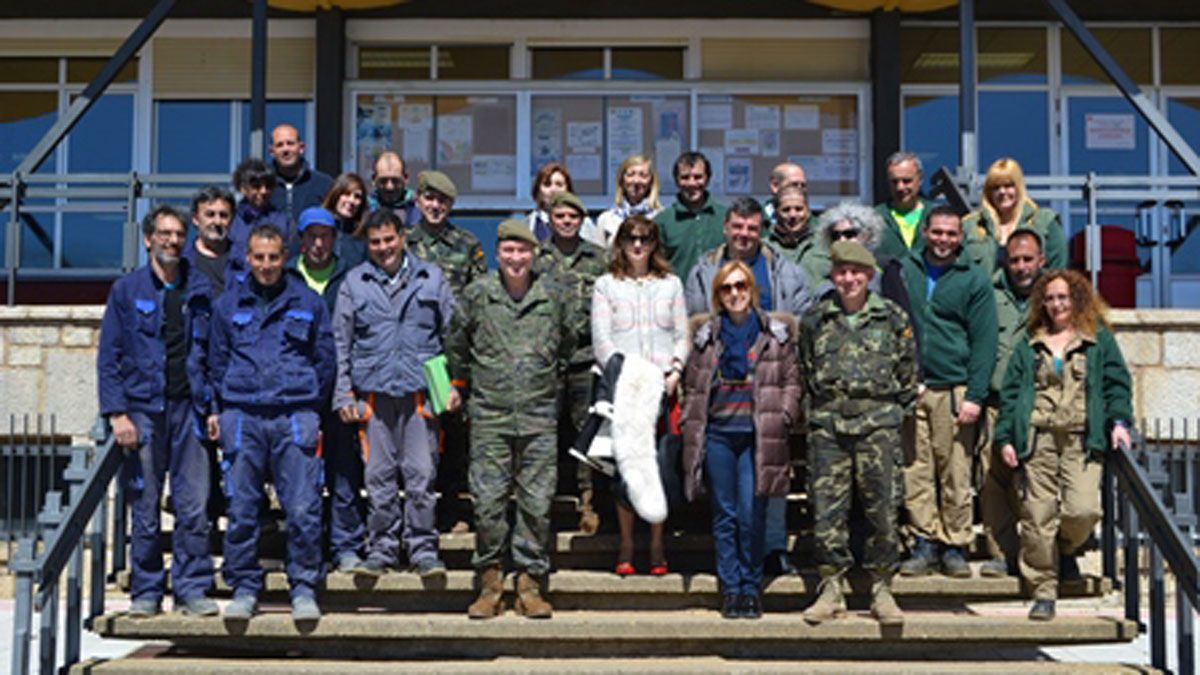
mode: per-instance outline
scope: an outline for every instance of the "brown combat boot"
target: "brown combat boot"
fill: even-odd
[[[584,535],[593,535],[599,530],[600,520],[592,505],[593,497],[593,490],[587,489],[580,492],[579,513],[580,515],[578,528]]]
[[[528,618],[551,618],[553,610],[552,606],[542,597],[540,580],[527,572],[521,571],[517,579],[517,598],[514,608],[516,612]]]
[[[501,615],[504,611],[503,597],[503,573],[500,566],[491,566],[477,573],[477,579],[480,590],[477,600],[469,606],[468,611],[469,619],[485,619]]]
[[[842,588],[843,570],[829,575],[824,575],[820,584],[818,598],[803,614],[805,621],[812,624],[818,624],[845,616],[847,610]]]
[[[885,577],[876,577],[872,585],[872,596],[870,608],[871,614],[882,626],[899,626],[904,624],[904,615],[894,598],[891,591],[891,579],[889,575]]]

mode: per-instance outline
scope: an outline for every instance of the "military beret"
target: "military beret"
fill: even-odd
[[[854,264],[874,269],[876,265],[876,259],[860,242],[852,240],[840,240],[832,244],[830,252],[833,265],[846,264]]]
[[[451,179],[445,174],[439,171],[431,170],[427,170],[419,173],[417,181],[418,185],[418,191],[432,190],[440,193],[451,199],[457,199],[457,188]]]
[[[586,209],[580,198],[568,191],[556,192],[551,199],[550,204],[551,209],[561,206],[570,206],[577,210],[581,215],[586,214]]]
[[[517,240],[524,241],[536,246],[538,242],[526,221],[517,219],[506,219],[500,223],[497,229],[497,241],[512,240]]]

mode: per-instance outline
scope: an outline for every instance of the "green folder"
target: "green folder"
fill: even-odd
[[[445,412],[451,388],[450,380],[447,369],[447,362],[445,354],[439,354],[422,363],[428,390],[430,402],[435,413],[440,414]]]

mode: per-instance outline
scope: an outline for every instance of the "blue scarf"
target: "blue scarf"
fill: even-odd
[[[623,199],[621,203],[615,206],[613,210],[616,215],[621,223],[632,215],[644,215],[648,217],[654,209],[648,197],[641,202],[637,204],[631,204]]]
[[[743,380],[747,378],[750,366],[749,353],[760,333],[759,318],[752,313],[742,324],[736,324],[726,314],[722,312],[719,338],[722,348],[718,362],[719,373],[725,380]]]

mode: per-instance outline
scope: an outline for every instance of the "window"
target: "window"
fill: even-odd
[[[1195,66],[1196,47],[1200,42],[1200,28],[1164,28],[1160,30],[1161,63],[1161,80],[1163,85],[1173,85],[1186,84],[1195,85],[1200,84],[1200,71]]]
[[[456,45],[381,46],[365,46],[360,48],[358,54],[358,79],[369,80],[426,80],[433,79],[456,80],[483,80],[508,79],[509,73],[510,45]]]
[[[1090,31],[1135,83],[1149,83],[1153,81],[1152,73],[1151,34],[1148,29],[1118,29],[1094,28]],[[1110,80],[1091,56],[1071,33],[1064,29],[1062,33],[1062,80],[1064,84],[1111,84]],[[1192,63],[1195,47],[1184,63]]]
[[[601,48],[573,47],[531,48],[532,78],[540,80],[683,80],[683,47],[623,47]],[[606,67],[606,56],[609,62]]]
[[[1045,84],[1047,80],[1047,32],[1041,28],[980,28],[976,34],[977,58],[977,78],[980,83],[1013,84]],[[957,84],[960,80],[959,42],[960,36],[957,28],[906,26],[900,33],[901,80],[905,83],[934,83]]]
[[[242,100],[159,100],[155,104],[154,170],[159,173],[231,173],[236,164],[250,155],[250,102]],[[286,123],[300,130],[301,136],[306,142],[306,156],[310,162],[313,155],[312,142],[306,135],[309,102],[300,100],[276,100],[267,102],[264,143],[269,144],[271,131],[276,125]],[[261,151],[261,156],[270,157],[265,146]]]

